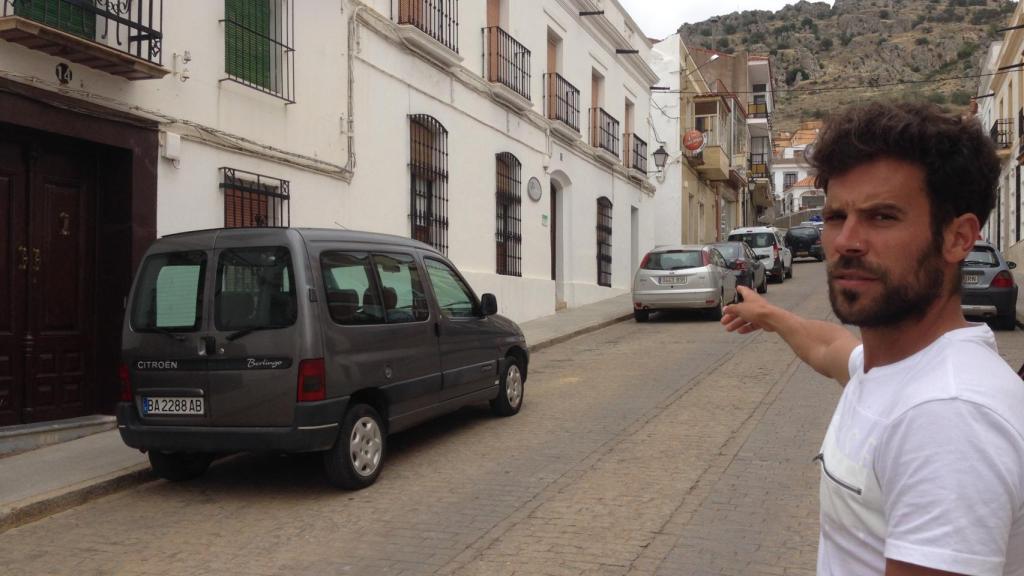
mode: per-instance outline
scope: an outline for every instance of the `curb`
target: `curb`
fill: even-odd
[[[592,325],[586,326],[571,332],[543,341],[533,344],[528,343],[530,354],[564,342],[573,338],[599,330],[630,319],[633,317],[633,313],[631,312]]]
[[[52,492],[26,501],[16,502],[8,508],[0,511],[0,533],[44,518],[83,504],[91,500],[112,494],[119,491],[155,480],[148,464],[139,464],[68,488]]]

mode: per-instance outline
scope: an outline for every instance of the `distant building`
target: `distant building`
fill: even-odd
[[[779,216],[799,210],[799,202],[795,204],[788,200],[787,191],[798,183],[804,181],[815,173],[806,157],[807,147],[815,142],[822,125],[820,120],[802,122],[800,128],[794,132],[781,132],[776,135],[774,142],[773,164],[771,169],[777,200],[781,207]]]

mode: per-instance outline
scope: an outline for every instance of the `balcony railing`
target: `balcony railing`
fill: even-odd
[[[767,102],[750,102],[747,108],[748,118],[763,118],[767,119],[770,115]]]
[[[580,100],[580,91],[558,73],[546,73],[544,77],[544,106],[547,118],[562,122],[579,132]]]
[[[103,2],[88,0],[0,0],[0,37],[87,66],[131,79],[162,77],[167,71],[154,68],[162,65],[162,0]],[[20,18],[46,26],[50,33],[27,28]],[[119,54],[138,59],[134,61]]]
[[[619,122],[615,119],[602,108],[590,108],[590,144],[595,147],[605,150],[618,157],[619,155]]]
[[[499,26],[483,28],[484,46],[484,76],[488,81],[499,83],[511,89],[528,100],[530,99],[530,72],[531,52]]]
[[[411,25],[416,27],[453,52],[458,53],[458,0],[399,0],[399,6],[398,23]]]
[[[626,132],[623,138],[626,152],[624,161],[627,168],[635,169],[646,173],[647,169],[647,143],[643,140],[634,134]]]
[[[751,153],[749,161],[749,174],[751,178],[767,178],[769,175],[769,166],[768,162],[769,158],[769,154],[765,153]]]
[[[990,131],[990,136],[994,143],[997,149],[1005,149],[1010,147],[1013,139],[1013,120],[1009,118],[995,120]]]

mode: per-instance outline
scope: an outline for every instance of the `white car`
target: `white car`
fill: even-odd
[[[759,226],[755,227],[745,227],[732,230],[729,234],[728,240],[746,242],[759,257],[764,257],[766,269],[773,280],[781,283],[786,278],[792,278],[792,253],[785,241],[784,235],[785,231],[774,227]]]

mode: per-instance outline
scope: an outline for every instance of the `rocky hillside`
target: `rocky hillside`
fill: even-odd
[[[1007,25],[1017,3],[1004,0],[836,0],[831,8],[827,3],[801,1],[776,12],[762,11],[737,12],[694,24],[684,24],[679,30],[687,45],[714,49],[728,53],[744,51],[771,55],[777,96],[775,129],[793,130],[801,119],[821,118],[837,106],[873,97],[925,98],[952,108],[962,108],[977,91],[978,79],[961,77],[978,75],[989,44],[1003,35],[995,31]]]

